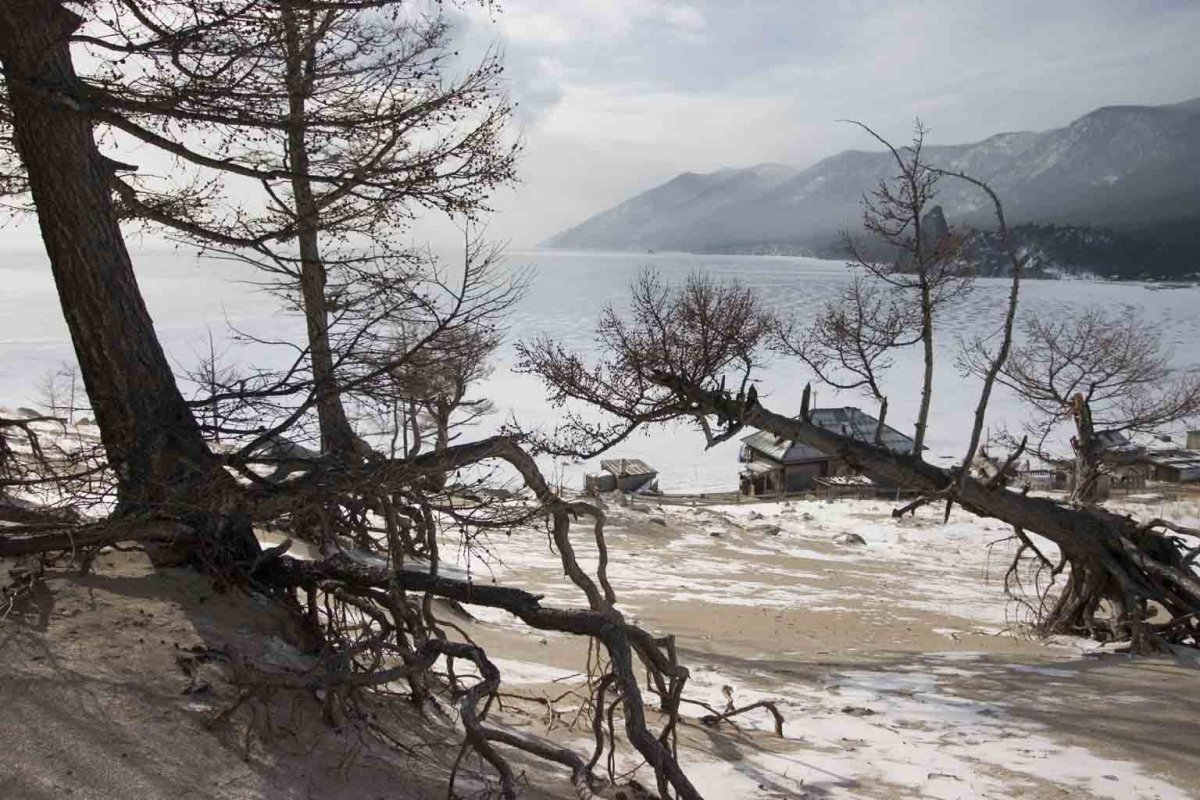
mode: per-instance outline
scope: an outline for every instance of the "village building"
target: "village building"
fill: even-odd
[[[1128,490],[1144,488],[1147,481],[1173,483],[1200,482],[1200,431],[1189,431],[1186,435],[1186,447],[1172,446],[1175,437],[1164,435],[1155,437],[1146,444],[1135,441],[1122,431],[1100,430],[1095,435],[1102,451],[1101,459],[1108,472],[1104,479],[1114,488],[1120,487]],[[1073,461],[1064,461],[1062,465],[1073,470]]]
[[[622,459],[601,460],[601,472],[585,476],[585,490],[589,495],[607,491],[640,492],[658,493],[658,472],[640,459]]]
[[[1187,431],[1185,447],[1170,444],[1176,440],[1171,436],[1157,436],[1149,445],[1139,444],[1123,433],[1112,431],[1099,431],[1095,434],[1103,449],[1103,461],[1115,475],[1137,472],[1144,480],[1174,483],[1179,483],[1200,481],[1200,431]]]
[[[1153,481],[1176,483],[1200,482],[1200,450],[1181,448],[1148,449],[1139,460],[1139,464],[1143,467],[1146,478]]]
[[[770,433],[760,431],[744,438],[739,460],[744,466],[740,475],[740,490],[743,495],[766,496],[811,490],[824,486],[845,485],[861,489],[865,481],[877,488],[894,488],[876,476],[863,476],[839,458],[804,443],[780,438]],[[809,418],[813,424],[864,442],[875,443],[879,420],[855,407],[813,409]],[[884,424],[880,435],[881,445],[895,452],[910,453],[915,445],[911,438]]]

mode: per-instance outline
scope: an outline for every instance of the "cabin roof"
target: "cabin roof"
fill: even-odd
[[[813,409],[810,416],[811,422],[823,428],[868,443],[874,442],[878,419],[854,407]],[[741,439],[746,446],[775,461],[786,464],[795,464],[826,460],[830,457],[821,450],[804,443],[780,438],[769,432],[759,431]],[[882,439],[883,446],[895,452],[911,452],[914,443],[911,438],[884,424]]]
[[[1142,456],[1143,460],[1157,466],[1167,466],[1182,470],[1200,470],[1200,451],[1185,449],[1163,449],[1159,450],[1149,450]]]
[[[1112,452],[1134,452],[1145,449],[1131,440],[1128,435],[1121,431],[1111,430],[1097,430],[1094,435],[1100,447],[1104,450]]]
[[[627,477],[649,475],[656,475],[658,471],[639,459],[610,459],[601,461],[601,469],[619,477]]]
[[[780,468],[778,466],[764,461],[753,461],[744,465],[743,473],[760,474],[770,472]]]

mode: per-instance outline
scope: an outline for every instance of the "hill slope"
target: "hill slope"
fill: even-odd
[[[926,148],[931,162],[985,179],[999,192],[1013,222],[1108,227],[1125,236],[1149,240],[1179,239],[1178,231],[1200,217],[1200,103],[1199,99],[1168,106],[1110,106],[1091,112],[1063,128],[1042,132],[1001,133],[976,143]],[[545,241],[545,246],[576,249],[677,250],[696,252],[794,252],[830,255],[838,251],[839,230],[859,227],[862,194],[895,170],[889,155],[882,152],[844,151],[803,170],[775,163],[703,174],[684,173]],[[990,225],[990,209],[977,190],[946,180],[938,199],[954,224]],[[1178,251],[1163,257],[1179,259]]]

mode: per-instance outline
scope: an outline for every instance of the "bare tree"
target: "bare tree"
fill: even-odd
[[[40,402],[48,411],[51,416],[58,417],[68,423],[74,423],[76,413],[86,409],[85,401],[77,367],[69,363],[65,362],[47,374],[40,380],[37,388]]]
[[[865,472],[920,491],[923,497],[895,514],[938,498],[956,503],[969,512],[1007,523],[1047,570],[1059,575],[1069,564],[1070,580],[1038,621],[1043,631],[1078,633],[1131,640],[1135,648],[1152,647],[1164,641],[1195,642],[1200,633],[1200,578],[1191,541],[1200,538],[1200,531],[1159,519],[1142,522],[1095,508],[1081,508],[1007,489],[1002,480],[979,480],[962,469],[947,470],[822,427],[810,421],[806,402],[798,418],[770,411],[754,393],[726,389],[726,377],[735,375],[744,387],[768,334],[760,321],[768,317],[752,295],[739,287],[724,287],[696,277],[680,289],[671,289],[655,279],[643,277],[634,285],[632,307],[626,315],[609,309],[602,318],[599,362],[592,364],[545,338],[522,346],[523,368],[541,377],[557,401],[579,401],[608,414],[611,423],[571,426],[557,444],[560,451],[590,457],[605,451],[638,427],[682,420],[694,421],[711,442],[725,440],[747,425],[816,447]],[[1035,535],[1054,543],[1063,557],[1060,564],[1051,563],[1031,539]],[[1146,607],[1152,602],[1163,610],[1164,618],[1151,621]],[[1015,305],[1010,303],[1004,330],[1008,330]]]
[[[586,707],[597,732],[620,713],[626,740],[652,768],[661,797],[700,798],[675,756],[679,709],[688,672],[677,660],[673,643],[624,620],[608,577],[603,515],[599,508],[558,498],[517,438],[497,436],[394,459],[373,455],[361,461],[335,461],[299,453],[303,468],[286,483],[264,478],[255,459],[256,444],[296,425],[324,396],[312,380],[293,380],[300,367],[256,387],[221,387],[220,395],[188,405],[179,391],[140,295],[111,193],[134,202],[114,173],[127,168],[99,155],[93,125],[143,133],[158,146],[166,136],[135,122],[138,113],[158,114],[158,103],[137,98],[138,73],[121,76],[122,58],[137,54],[121,43],[102,87],[78,80],[72,65],[71,40],[104,49],[113,42],[78,33],[81,20],[58,0],[12,0],[0,6],[0,43],[6,118],[10,120],[85,383],[104,441],[108,464],[101,467],[120,489],[118,514],[3,527],[0,556],[87,556],[113,544],[170,545],[215,579],[252,588],[289,610],[308,637],[319,666],[301,675],[243,663],[235,676],[247,696],[278,691],[323,692],[331,718],[359,714],[361,693],[373,691],[384,700],[398,681],[407,682],[418,703],[438,694],[458,709],[467,750],[496,775],[502,798],[516,797],[518,779],[505,752],[514,749],[567,766],[579,794],[605,787],[595,768],[607,749],[622,746],[614,728],[598,737],[590,759],[551,742],[515,735],[487,719],[500,682],[500,671],[480,646],[454,639],[454,629],[438,620],[432,600],[439,597],[505,609],[535,628],[588,637],[606,657],[592,662],[593,690]],[[580,607],[556,608],[518,587],[475,583],[442,570],[438,541],[450,536],[481,547],[489,531],[525,529],[544,521],[565,573],[584,599]],[[505,302],[506,288],[485,281],[487,259],[468,259],[457,285],[436,271],[398,293],[407,311],[430,324],[397,359],[364,361],[338,388],[344,392],[364,390],[392,369],[448,340]],[[213,403],[272,402],[299,391],[299,402],[278,407],[283,414],[239,433],[239,449],[218,455],[209,450],[191,408]],[[516,503],[463,505],[443,476],[480,467],[509,469],[526,489]],[[253,534],[267,527],[330,546],[316,562],[290,556],[291,539],[264,551]],[[575,555],[571,525],[581,518],[600,557],[593,571],[583,569]],[[204,20],[185,31],[149,37],[144,47],[220,38]],[[144,25],[137,12],[166,6],[128,0],[120,8]],[[454,660],[473,662],[483,678],[455,676]],[[644,692],[656,695],[662,716],[648,720]],[[258,107],[241,97],[240,111],[254,122]],[[221,15],[238,13],[244,5],[210,4]],[[174,194],[159,209],[177,209],[188,204]],[[424,541],[420,562],[407,541]],[[319,10],[334,4],[304,4],[296,9]],[[377,260],[364,274],[380,275]],[[382,3],[336,4],[341,9]],[[377,312],[396,308],[390,299]]]
[[[960,171],[938,169],[940,174],[963,180],[985,193],[992,204],[997,222],[997,232],[1009,263],[1011,274],[1011,286],[1003,322],[999,332],[999,343],[994,352],[976,360],[976,371],[984,378],[975,412],[968,448],[963,460],[960,487],[973,465],[980,446],[989,403],[996,383],[1011,356],[1021,283],[1024,271],[1024,260],[1019,254],[1008,226],[1002,202],[996,192],[987,182]],[[1003,479],[1005,471],[1026,447],[1023,440],[1017,449],[1000,468],[994,477],[998,480]],[[980,337],[964,348],[967,352],[986,353],[986,338]],[[951,509],[947,503],[947,518]]]
[[[122,54],[117,66],[109,59],[89,77],[93,91],[105,101],[97,119],[122,140],[150,146],[175,159],[178,169],[162,176],[132,174],[114,182],[125,213],[183,240],[251,262],[266,273],[266,284],[290,300],[305,317],[322,450],[341,459],[364,455],[350,423],[341,373],[359,360],[359,353],[339,351],[339,343],[366,349],[373,330],[414,304],[414,284],[428,278],[421,251],[408,251],[395,244],[418,206],[469,217],[483,211],[489,190],[513,179],[516,147],[504,141],[510,106],[500,87],[501,63],[494,52],[453,80],[445,78],[453,54],[449,27],[439,12],[415,13],[399,0],[214,4],[195,0],[112,0],[96,5],[92,18],[96,32],[78,39],[95,55]]]
[[[218,498],[229,488],[229,480],[205,445],[197,425],[177,387],[139,291],[109,191],[115,165],[99,153],[93,134],[93,121],[80,104],[87,90],[76,74],[69,45],[82,20],[57,0],[15,0],[0,7],[0,61],[3,65],[7,117],[37,213],[81,375],[100,429],[109,465],[117,478],[121,513],[188,513],[197,494]],[[198,522],[199,551],[213,563],[228,564],[258,551],[248,526],[235,525],[229,514],[217,513]]]
[[[813,371],[820,381],[840,390],[855,390],[865,392],[879,403],[879,421],[875,441],[880,442],[886,418],[887,400],[882,387],[882,377],[892,365],[895,350],[920,342],[915,307],[901,300],[887,285],[855,274],[849,287],[835,300],[827,302],[815,319],[806,329],[798,330],[794,320],[776,322],[772,350],[798,358]]]
[[[1071,443],[1076,463],[1072,500],[1081,503],[1095,502],[1097,480],[1104,472],[1104,448],[1096,433],[1103,431],[1125,434],[1154,432],[1164,426],[1200,414],[1200,377],[1172,369],[1170,355],[1162,345],[1161,331],[1133,309],[1110,310],[1091,308],[1077,312],[1066,312],[1049,319],[1031,317],[1025,320],[1023,341],[1015,347],[997,380],[1017,393],[1033,414],[1024,427],[1040,452],[1045,452],[1047,440],[1066,423],[1072,427]],[[968,364],[978,370],[978,359],[971,359]]]
[[[491,373],[490,360],[501,341],[498,331],[481,325],[457,329],[431,342],[429,347],[416,357],[408,359],[389,372],[390,386],[384,395],[394,420],[405,420],[399,424],[394,423],[393,436],[398,433],[405,438],[405,451],[411,454],[419,452],[428,428],[436,450],[445,450],[459,435],[458,431],[494,411],[494,403],[485,397],[469,398],[468,392]]]
[[[188,403],[196,412],[205,436],[216,444],[221,444],[223,436],[236,435],[239,424],[246,424],[245,404],[239,403],[228,395],[249,394],[247,383],[262,384],[263,376],[253,381],[244,375],[242,367],[231,358],[228,346],[219,349],[211,329],[207,331],[206,351],[200,354],[196,366],[187,372],[187,377],[195,390],[193,400]]]
[[[923,152],[926,129],[918,119],[911,144],[898,148],[862,122],[853,122],[888,149],[898,171],[892,178],[883,180],[863,199],[863,226],[875,249],[882,243],[890,252],[890,258],[877,258],[851,237],[846,237],[852,265],[867,272],[904,295],[915,307],[917,341],[921,343],[923,354],[922,392],[915,427],[913,455],[919,455],[923,450],[933,389],[935,357],[935,321],[940,308],[970,290],[973,278],[959,258],[959,241],[947,228],[940,206],[934,205],[939,179],[943,173],[928,162]]]
[[[735,436],[742,426],[736,415],[718,415],[714,427],[708,414],[680,407],[678,398],[662,391],[657,380],[664,375],[682,375],[688,384],[732,395],[734,385],[740,401],[753,402],[758,390],[751,382],[754,367],[760,363],[759,350],[776,323],[760,308],[753,291],[739,285],[720,285],[707,276],[694,274],[676,291],[652,271],[643,271],[631,286],[633,301],[628,319],[611,307],[606,308],[597,327],[596,347],[611,357],[595,367],[547,337],[517,344],[520,370],[540,376],[546,384],[553,404],[564,408],[563,423],[537,445],[545,451],[582,458],[592,457],[624,440],[642,425],[665,422],[683,416],[695,421],[710,448]],[[605,412],[614,422],[598,424],[568,405],[577,400]]]

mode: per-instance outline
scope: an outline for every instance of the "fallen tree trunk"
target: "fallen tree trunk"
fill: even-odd
[[[1060,600],[1040,623],[1046,633],[1095,633],[1098,626],[1095,616],[1101,602],[1107,602],[1113,612],[1108,634],[1133,640],[1138,647],[1149,644],[1145,637],[1156,630],[1176,641],[1200,642],[1200,578],[1179,537],[1200,537],[1200,532],[1153,521],[1150,525],[1095,507],[1073,506],[1007,489],[999,483],[987,483],[816,425],[804,417],[792,418],[771,411],[757,403],[741,402],[725,393],[690,385],[668,375],[658,375],[658,382],[685,398],[698,413],[714,415],[811,445],[861,470],[932,497],[947,497],[978,516],[993,518],[1048,539],[1058,547],[1072,571]],[[1166,624],[1147,626],[1147,602],[1159,605],[1171,618]]]

